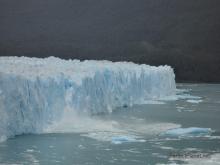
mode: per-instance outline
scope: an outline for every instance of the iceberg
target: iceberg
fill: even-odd
[[[207,128],[193,127],[189,127],[187,128],[177,128],[171,129],[165,132],[163,135],[173,137],[195,137],[206,136],[210,135],[213,131],[211,128]]]
[[[143,64],[139,65],[131,62],[118,62],[87,60],[83,61],[77,60],[64,60],[54,57],[42,58],[14,57],[0,57],[0,139],[4,139],[11,136],[28,133],[42,133],[43,129],[53,122],[61,119],[65,109],[69,109],[78,113],[89,114],[110,113],[118,107],[143,103],[144,100],[149,100],[162,98],[175,95],[176,90],[174,70],[169,66],[162,66],[156,67]]]

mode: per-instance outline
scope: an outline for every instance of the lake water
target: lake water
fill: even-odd
[[[95,165],[119,164],[117,165],[161,164],[220,164],[220,84],[213,85],[205,84],[178,84],[177,89],[187,89],[180,95],[191,96],[198,96],[196,97],[183,97],[181,99],[170,101],[152,101],[145,105],[136,105],[132,107],[125,107],[115,110],[112,114],[87,117],[77,116],[68,116],[62,121],[44,130],[49,133],[37,135],[20,135],[0,143],[0,164],[54,164]],[[167,130],[180,127],[185,128],[197,127],[202,128],[211,128],[210,132],[204,135],[192,134],[185,136],[181,136],[175,135],[171,136],[166,134]]]

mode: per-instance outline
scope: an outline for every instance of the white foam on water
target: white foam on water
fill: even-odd
[[[141,103],[143,104],[154,104],[158,105],[162,104],[166,104],[166,103],[161,101],[155,100],[146,100]]]
[[[55,122],[50,125],[45,129],[44,128],[44,133],[78,133],[82,136],[88,137],[100,141],[106,141],[111,142],[114,144],[119,144],[127,142],[145,142],[145,136],[155,136],[169,129],[174,128],[181,127],[178,124],[161,122],[162,123],[149,123],[142,119],[139,120],[136,118],[125,121],[125,120],[120,121],[116,121],[109,119],[104,119],[97,116],[92,117],[84,115],[80,115],[71,111],[66,111],[62,118],[59,122]]]
[[[119,132],[118,125],[119,125],[118,122],[111,120],[112,121],[108,120],[102,119],[95,116],[89,116],[75,113],[74,111],[68,111],[64,113],[61,119],[62,120],[56,121],[46,127],[43,131],[45,133],[85,133],[101,131],[118,132]]]
[[[202,98],[203,97],[191,95],[188,93],[180,93],[176,95],[176,100],[181,99],[189,99],[198,100]],[[169,96],[172,97],[174,96]]]

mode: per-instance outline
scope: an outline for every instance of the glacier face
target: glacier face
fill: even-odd
[[[25,133],[41,133],[43,129],[52,122],[60,119],[63,114],[66,107],[78,113],[84,113],[93,114],[111,112],[117,107],[126,106],[143,103],[148,100],[154,100],[169,96],[175,95],[176,86],[175,85],[175,76],[172,68],[168,66],[161,66],[157,67],[146,65],[139,65],[129,62],[92,61],[67,60],[63,60],[53,57],[42,59],[38,58],[16,57],[0,57],[0,139]]]

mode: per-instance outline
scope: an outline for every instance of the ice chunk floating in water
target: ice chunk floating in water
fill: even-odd
[[[26,133],[39,133],[52,122],[60,120],[66,108],[70,109],[79,113],[85,113],[92,114],[110,112],[116,108],[122,106],[143,103],[144,100],[150,100],[175,95],[175,76],[172,68],[168,66],[162,66],[156,67],[145,65],[139,65],[129,62],[118,62],[114,63],[109,61],[89,61],[69,60],[63,60],[53,57],[43,59],[22,57],[0,57],[0,138]]]
[[[134,137],[130,136],[116,136],[112,137],[112,143],[115,144],[119,144],[131,142],[145,142],[145,140],[143,139],[138,139]]]
[[[212,132],[211,128],[204,128],[194,127],[190,127],[188,128],[177,128],[171,129],[165,132],[163,135],[167,136],[176,137],[189,137],[204,136],[210,135],[213,131]]]
[[[192,103],[193,103],[197,104],[202,102],[202,100],[187,100],[187,102]]]

